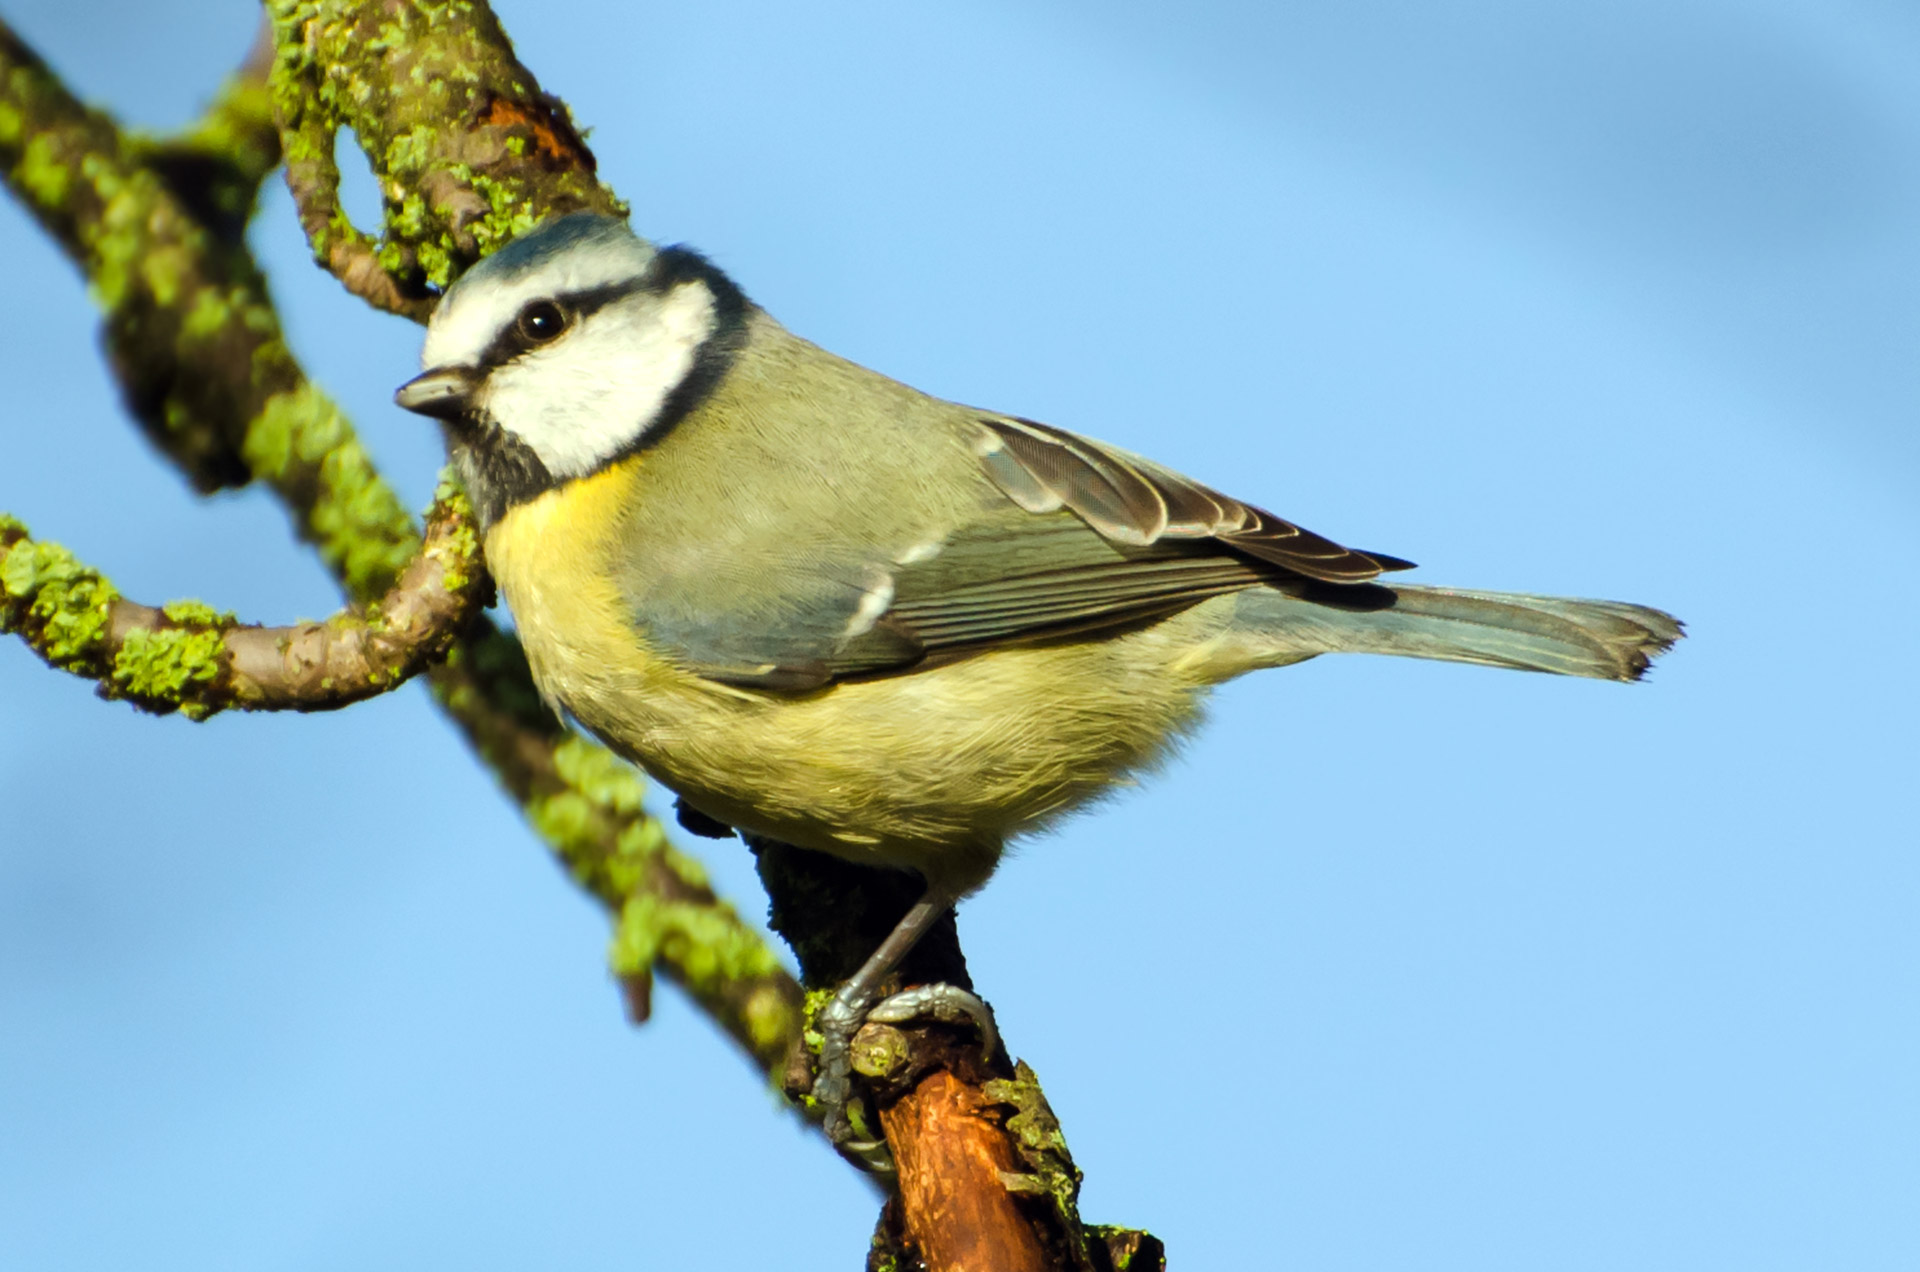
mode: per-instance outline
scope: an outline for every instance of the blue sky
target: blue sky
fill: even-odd
[[[1039,1070],[1085,1172],[1088,1217],[1151,1227],[1185,1267],[1908,1269],[1920,1258],[1920,1051],[1913,556],[1920,550],[1920,15],[1875,0],[1347,3],[543,6],[496,5],[544,85],[569,99],[641,232],[705,249],[790,327],[929,392],[1021,413],[1139,450],[1336,538],[1414,558],[1429,582],[1641,600],[1688,619],[1692,637],[1635,688],[1360,657],[1322,660],[1227,686],[1207,730],[1151,782],[1021,851],[960,915],[971,964],[1015,1051]],[[0,647],[0,1265],[35,1269],[632,1266],[848,1268],[860,1257],[875,1203],[672,992],[645,1030],[627,1028],[603,968],[605,923],[560,877],[416,687],[332,717],[152,721]],[[4,201],[0,504],[150,601],[192,595],[267,622],[330,612],[333,592],[262,495],[195,501],[127,426],[102,371],[84,288]],[[185,122],[251,38],[252,7],[237,0],[100,7],[10,0],[3,12],[85,95],[155,128]],[[417,506],[440,465],[432,432],[388,404],[417,359],[418,330],[367,311],[312,267],[277,185],[255,232],[297,349]],[[744,849],[699,845],[724,889],[754,916],[764,907]]]

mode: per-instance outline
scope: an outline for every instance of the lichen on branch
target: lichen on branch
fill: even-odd
[[[421,542],[406,509],[374,467],[343,412],[307,378],[287,346],[263,276],[229,217],[238,189],[247,202],[281,153],[260,62],[236,77],[201,123],[177,139],[142,139],[123,134],[109,117],[80,104],[37,56],[0,20],[0,178],[82,270],[106,313],[109,351],[130,408],[166,456],[204,491],[260,479],[280,497],[302,538],[314,544],[351,599],[370,603],[392,587]],[[658,891],[676,917],[670,939],[655,941],[659,971],[679,983],[769,1075],[783,1063],[799,1030],[800,990],[759,936],[697,878],[698,865],[671,846],[649,856],[644,869],[614,869],[654,820],[641,807],[586,818],[563,837],[552,820],[538,828],[576,879],[617,916],[637,889]],[[482,616],[429,673],[436,698],[506,789],[533,817],[543,801],[575,789],[561,773],[556,752],[573,737],[540,704],[519,645]],[[74,570],[53,621],[64,655],[97,660],[92,606],[122,603],[106,581],[66,556],[59,568]],[[230,177],[225,197],[191,197],[193,176],[212,170]],[[630,1001],[644,1001],[648,968],[626,973]],[[93,661],[93,679],[111,670]],[[15,544],[25,529],[10,522]]]
[[[420,538],[337,408],[307,380],[286,346],[265,282],[237,231],[276,149],[284,149],[289,183],[317,261],[374,305],[424,320],[439,290],[486,253],[548,217],[582,209],[621,214],[562,103],[541,91],[482,0],[268,0],[273,52],[270,87],[243,73],[198,130],[167,142],[127,138],[102,114],[85,110],[0,22],[0,174],[86,273],[107,316],[108,344],[130,407],[157,445],[205,491],[258,479],[271,486],[354,600],[367,604],[410,572]],[[480,617],[429,672],[436,696],[576,882],[616,916],[612,960],[640,1016],[654,967],[676,982],[771,1076],[795,1069],[803,1001],[800,987],[645,810],[638,775],[609,752],[571,734],[540,705],[518,643]],[[122,599],[99,574],[0,520],[0,613],[52,661],[186,711],[237,666],[233,644],[246,630],[202,607],[150,610]],[[1078,1178],[1029,1072],[995,1078],[940,1056],[930,1080],[958,1093],[953,1101],[899,1096],[890,1110],[917,1118],[917,1145],[931,1149],[983,1129],[999,1164],[967,1186],[1034,1228],[1049,1264],[1091,1268],[1157,1266],[1155,1242],[1136,1234],[1081,1229],[1073,1203]],[[814,895],[830,913],[791,924],[804,963],[863,958],[874,943],[840,922],[872,880],[822,892],[818,870],[790,862],[787,901]],[[354,227],[341,208],[334,145],[350,129],[380,182],[384,215],[378,236]],[[939,1206],[897,1211],[922,1254]],[[139,669],[113,679],[124,656]]]
[[[378,307],[424,321],[438,292],[480,257],[549,216],[583,209],[624,215],[625,208],[595,176],[594,162],[563,102],[541,91],[532,74],[514,58],[508,39],[486,4],[421,0],[268,0],[276,50],[271,90],[286,153],[287,179],[316,260],[352,291]],[[341,128],[349,129],[380,180],[384,223],[377,237],[353,225],[341,205],[335,144]]]
[[[106,116],[79,103],[38,56],[0,21],[0,177],[83,272],[104,315],[106,346],[126,403],[149,437],[204,492],[263,479],[284,499],[300,536],[317,545],[356,599],[370,600],[388,589],[419,543],[407,509],[377,475],[336,408],[308,384],[283,335],[266,283],[230,214],[237,205],[250,212],[259,183],[280,155],[261,65],[232,79],[201,125],[177,140],[128,137]]]
[[[98,682],[102,696],[125,699],[153,713],[178,712],[199,720],[226,709],[311,711],[336,709],[394,689],[444,655],[491,594],[464,494],[444,485],[428,517],[428,535],[393,587],[377,604],[346,610],[328,620],[280,627],[249,626],[199,603],[179,602],[156,608],[126,600],[98,573],[57,545],[33,541],[18,521],[0,515],[0,631],[16,632],[51,666]]]

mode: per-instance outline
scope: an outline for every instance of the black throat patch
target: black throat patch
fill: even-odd
[[[686,283],[704,283],[714,301],[714,328],[695,353],[693,364],[634,443],[608,459],[602,469],[659,443],[722,382],[744,345],[751,303],[733,281],[698,252],[677,246],[662,249],[639,277],[625,284],[550,299],[580,317],[639,292],[663,295]],[[560,485],[531,447],[488,415],[476,413],[445,429],[449,454],[471,498],[482,532],[491,527],[506,511]],[[511,335],[512,326],[481,359],[487,369],[502,365],[527,352],[527,346]]]
[[[489,417],[444,427],[449,455],[471,501],[482,533],[496,523],[509,507],[533,498],[556,485],[539,456],[524,442]]]

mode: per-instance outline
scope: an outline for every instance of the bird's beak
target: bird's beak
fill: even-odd
[[[395,393],[394,400],[402,408],[424,415],[447,420],[458,420],[466,414],[479,381],[472,369],[455,366],[430,370],[402,385]]]

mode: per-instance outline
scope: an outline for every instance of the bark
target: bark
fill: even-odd
[[[580,209],[624,215],[625,209],[595,177],[595,164],[562,102],[540,90],[535,76],[518,62],[498,21],[485,4],[382,0],[354,3],[271,0],[277,48],[273,96],[287,157],[287,180],[316,259],[350,290],[377,307],[425,321],[440,290],[484,254],[540,220]],[[382,233],[378,238],[354,226],[339,204],[334,142],[342,127],[350,130],[379,177],[385,203]]]
[[[898,1166],[904,1230],[929,1269],[993,1268],[1013,1272],[1045,1272],[1057,1266],[1041,1236],[1003,1180],[1018,1167],[1003,1126],[1003,1113],[980,1089],[947,1070],[937,1070],[879,1114]]]
[[[491,593],[464,496],[449,487],[429,512],[426,538],[397,581],[377,604],[344,610],[329,620],[282,627],[251,626],[192,602],[156,607],[120,598],[100,574],[72,561],[62,549],[29,540],[17,522],[0,521],[0,631],[15,631],[52,666],[98,681],[103,697],[123,698],[157,715],[177,710],[199,720],[226,709],[319,711],[337,709],[389,691],[446,655],[456,637],[472,623]]]
[[[1004,1049],[983,1057],[974,1028],[931,1022],[904,1028],[869,1022],[854,1038],[855,1071],[865,1078],[895,1169],[895,1194],[876,1234],[874,1260],[944,1272],[984,1268],[1101,1271],[1113,1267],[1154,1268],[1158,1243],[1145,1234],[1085,1227],[1076,1208],[1081,1177],[1031,1068],[1011,1063]],[[749,840],[773,904],[770,923],[795,949],[807,988],[826,993],[852,974],[920,896],[922,884],[904,873],[866,867],[755,837]],[[904,959],[895,988],[939,982],[973,989],[951,912]],[[806,1099],[813,1073],[806,1057],[796,1057],[784,1084],[792,1097]],[[1109,1240],[1146,1252],[1116,1266]]]

